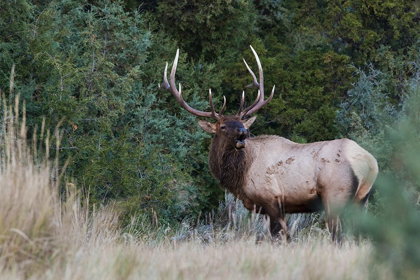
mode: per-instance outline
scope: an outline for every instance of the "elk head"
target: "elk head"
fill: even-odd
[[[245,141],[249,134],[248,130],[257,117],[247,118],[252,114],[256,112],[271,100],[274,94],[275,87],[274,85],[270,96],[264,101],[264,92],[263,73],[261,63],[257,54],[254,49],[250,46],[258,64],[259,74],[259,82],[245,60],[243,60],[254,82],[246,87],[256,87],[258,90],[257,98],[251,105],[243,110],[245,96],[243,91],[239,109],[236,115],[232,116],[224,116],[223,113],[226,107],[226,98],[224,97],[223,107],[219,113],[216,112],[213,103],[211,89],[209,89],[209,100],[211,112],[206,112],[195,109],[189,106],[182,98],[181,84],[179,84],[179,89],[177,89],[175,82],[175,77],[179,54],[179,48],[177,51],[170,76],[170,80],[168,83],[167,74],[168,63],[167,62],[164,72],[164,81],[161,86],[172,93],[182,107],[196,116],[212,118],[216,120],[216,123],[200,120],[198,123],[202,129],[209,133],[215,134],[215,138],[226,144],[226,148],[230,148],[241,149],[245,147]]]

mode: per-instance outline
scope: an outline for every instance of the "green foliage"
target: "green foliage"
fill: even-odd
[[[198,188],[209,175],[192,177],[193,174],[208,173],[206,166],[206,153],[202,153],[202,140],[206,137],[195,125],[195,118],[182,111],[181,118],[167,113],[176,106],[168,107],[165,101],[169,99],[166,93],[158,92],[155,79],[161,79],[163,63],[157,52],[150,55],[149,50],[154,42],[145,27],[143,16],[138,13],[125,12],[121,2],[105,1],[83,5],[74,1],[55,1],[46,6],[32,6],[32,13],[37,14],[36,33],[30,38],[27,50],[21,48],[22,41],[16,40],[14,48],[27,52],[31,62],[16,65],[16,81],[15,92],[21,92],[27,104],[28,121],[31,132],[45,115],[47,128],[55,127],[57,123],[61,123],[62,135],[60,153],[62,160],[71,159],[66,178],[89,191],[92,203],[120,200],[124,212],[130,215],[141,212],[149,213],[152,208],[162,221],[177,220],[189,215],[193,216],[208,208],[217,195],[213,195],[213,190]],[[2,69],[7,77],[1,85],[8,84],[10,70],[5,64]],[[22,30],[18,34],[28,32],[35,26],[16,26]],[[195,96],[192,106],[203,106]],[[10,53],[2,52],[2,59],[10,59]],[[152,61],[147,65],[146,60]]]
[[[202,55],[208,60],[213,60],[215,57],[226,56],[229,49],[244,48],[242,44],[252,33],[255,19],[255,15],[252,12],[253,6],[251,1],[226,0],[218,0],[209,2],[205,0],[183,1],[169,0],[159,1],[155,18],[171,37],[177,40],[188,53],[195,57]]]
[[[260,113],[264,121],[268,120],[269,124],[261,124],[261,117],[255,126],[257,133],[278,134],[289,138],[293,135],[298,135],[309,142],[332,139],[338,134],[335,121],[337,104],[346,91],[351,71],[347,65],[348,57],[337,54],[326,48],[317,47],[300,50],[292,50],[290,46],[277,43],[267,49],[257,44],[256,50],[260,55],[264,71],[264,77],[267,96],[272,85],[276,84],[276,93],[273,99]],[[244,85],[249,84],[250,77],[245,68],[238,84]],[[252,61],[250,65],[255,65],[251,54],[247,54],[246,61]],[[252,69],[257,69],[256,65]]]
[[[267,32],[274,35],[276,39],[282,41],[287,34],[290,30],[292,21],[294,14],[288,5],[287,1],[274,0],[263,0],[259,1],[253,1],[257,12],[257,25],[256,23],[257,32],[262,35]]]
[[[354,222],[358,230],[372,238],[376,247],[378,258],[390,265],[397,277],[407,279],[418,279],[420,260],[420,247],[417,241],[420,233],[420,214],[419,210],[420,192],[420,166],[419,161],[420,141],[420,118],[418,109],[420,105],[420,84],[416,81],[411,81],[411,97],[405,100],[403,110],[397,122],[388,129],[387,137],[383,137],[384,142],[388,142],[391,149],[390,154],[390,169],[386,169],[380,174],[376,184],[377,192],[376,199],[377,208],[374,215],[370,213],[363,216],[363,220]]]
[[[339,123],[342,127],[342,131],[346,133],[364,130],[373,135],[377,134],[382,130],[384,125],[389,124],[390,119],[393,114],[397,114],[389,100],[386,86],[385,85],[387,78],[381,71],[374,69],[373,65],[369,65],[367,73],[359,69],[355,69],[355,75],[359,76],[357,81],[347,93],[347,97],[342,102],[337,117]]]
[[[399,185],[399,180],[391,176],[380,176],[377,182],[378,190],[378,198],[382,204],[380,216],[374,217],[371,215],[364,216],[362,220],[355,223],[359,231],[369,236],[374,241],[378,259],[390,266],[395,274],[397,279],[417,279],[419,274],[420,256],[420,247],[418,241],[418,237],[420,233],[420,213],[414,206],[413,197],[405,193],[404,188]],[[418,159],[419,154],[415,153]],[[420,172],[417,168],[415,172]]]
[[[336,54],[326,50],[318,50],[300,51],[293,59],[286,62],[291,68],[287,67],[283,75],[285,82],[281,85],[282,97],[285,102],[284,108],[275,119],[280,119],[279,124],[281,131],[287,136],[295,133],[304,137],[309,141],[315,141],[333,139],[337,134],[336,127],[334,121],[336,113],[336,105],[345,88],[339,83],[348,78],[349,71],[347,67],[343,67],[341,64],[346,62],[347,58]]]
[[[412,1],[363,1],[355,0],[342,2],[344,1],[303,1],[302,12],[304,15],[300,21],[305,27],[313,23],[320,30],[325,31],[325,35],[332,41],[335,49],[352,57],[355,63],[359,66],[375,58],[377,48],[382,45],[388,46],[395,52],[401,52],[405,48],[413,44],[418,36],[417,30],[419,26],[419,22],[418,18],[419,12],[418,5]]]
[[[0,63],[1,67],[0,72],[0,85],[9,85],[9,80],[10,70],[13,64],[18,65],[26,64],[30,62],[30,58],[28,54],[29,43],[36,32],[33,22],[36,22],[36,18],[34,14],[35,6],[31,4],[31,1],[21,0],[17,1],[2,1],[1,5],[0,16]]]
[[[126,193],[125,189],[137,181],[132,179],[136,174],[128,175],[132,169],[127,163],[127,172],[120,172],[126,159],[128,163],[132,163],[130,143],[124,143],[128,137],[124,129],[123,119],[127,100],[133,98],[133,86],[140,78],[141,70],[138,65],[143,64],[147,56],[146,50],[149,45],[150,34],[142,28],[142,20],[139,14],[126,14],[118,3],[104,2],[98,6],[92,5],[83,6],[66,1],[48,5],[39,23],[37,35],[32,42],[34,72],[41,75],[27,77],[30,85],[36,85],[38,89],[23,86],[21,90],[25,98],[40,106],[42,115],[47,116],[47,126],[54,125],[63,119],[62,158],[71,157],[73,163],[69,168],[70,175],[76,177],[79,184],[91,189],[94,197],[99,199],[114,198]],[[29,118],[40,113],[28,109]],[[34,98],[29,92],[39,90],[38,98]],[[126,64],[129,60],[133,64]],[[110,193],[109,188],[114,189]]]

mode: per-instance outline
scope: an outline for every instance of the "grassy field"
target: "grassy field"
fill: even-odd
[[[55,164],[39,158],[37,151],[40,146],[27,147],[25,138],[26,132],[24,119],[19,125],[11,110],[7,110],[3,117],[4,122],[0,132],[0,271],[1,279],[214,279],[365,279],[369,278],[390,279],[392,274],[387,267],[376,260],[372,245],[367,241],[358,242],[346,241],[341,246],[331,243],[328,233],[316,218],[309,220],[309,226],[299,230],[292,226],[293,238],[292,243],[274,242],[267,236],[265,221],[256,214],[250,215],[228,195],[215,216],[196,221],[185,221],[176,229],[143,222],[140,216],[134,219],[132,227],[119,229],[117,210],[111,205],[104,207],[89,207],[88,201],[81,201],[73,184],[69,183],[65,186],[59,186],[59,179],[64,171]],[[65,200],[59,198],[60,189],[66,189]],[[48,147],[48,139],[39,139]]]
[[[357,247],[353,244],[347,244],[341,248],[323,242],[301,243],[285,246],[274,246],[268,243],[256,245],[252,242],[241,241],[224,244],[203,244],[193,241],[175,246],[165,245],[150,246],[141,242],[122,244],[117,241],[104,242],[97,241],[92,244],[85,244],[64,249],[54,257],[50,256],[49,261],[37,265],[35,260],[13,265],[10,269],[2,271],[2,279],[23,279],[29,276],[36,279],[368,279],[371,271],[383,271],[381,279],[389,279],[383,268],[375,268],[371,261],[371,248],[367,243]]]

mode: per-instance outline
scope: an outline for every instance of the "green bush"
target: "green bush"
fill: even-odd
[[[420,117],[419,113],[420,103],[420,84],[418,79],[414,79],[409,82],[410,96],[405,99],[400,114],[393,119],[393,124],[385,127],[380,133],[367,135],[358,138],[360,144],[372,147],[372,151],[377,154],[380,167],[380,172],[377,180],[374,185],[375,193],[374,209],[363,215],[351,215],[355,217],[363,217],[362,221],[353,219],[356,231],[369,237],[373,242],[377,253],[378,259],[391,267],[397,279],[417,279],[420,272],[420,244],[417,239],[420,234],[420,161]]]

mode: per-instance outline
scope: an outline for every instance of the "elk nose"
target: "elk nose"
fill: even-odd
[[[237,131],[242,135],[246,135],[248,131],[247,129],[242,127],[243,128],[238,128]]]

